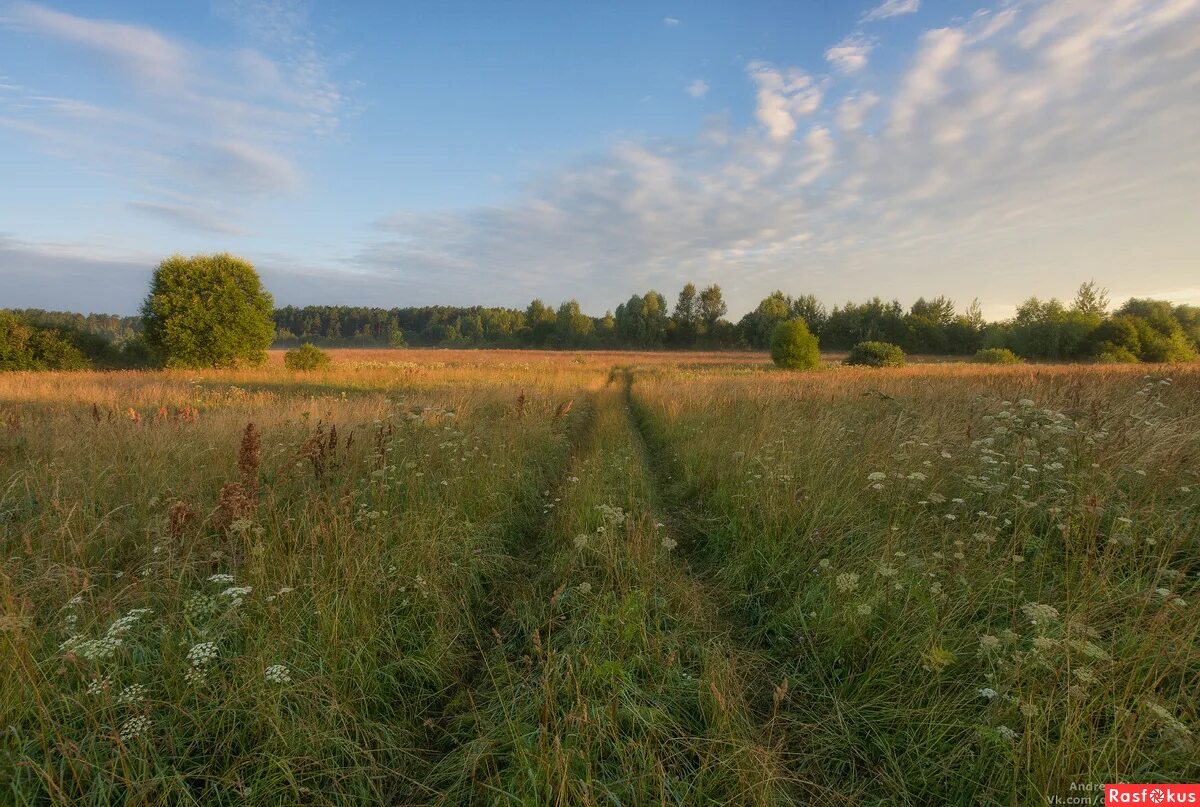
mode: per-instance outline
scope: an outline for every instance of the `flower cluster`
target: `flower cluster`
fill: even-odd
[[[217,658],[219,654],[217,645],[213,642],[202,642],[192,646],[188,652],[187,657],[192,666],[196,668],[203,668]]]
[[[265,679],[271,683],[282,685],[291,683],[292,679],[288,667],[283,664],[274,664],[266,668],[264,675]]]
[[[143,715],[137,715],[128,719],[123,723],[118,732],[121,742],[128,743],[144,736],[151,726],[149,718]]]
[[[89,660],[98,661],[111,658],[124,643],[123,636],[131,630],[146,616],[152,613],[151,609],[136,608],[119,618],[109,627],[104,636],[96,639],[88,639],[80,634],[73,634],[60,645],[60,651],[72,653]]]

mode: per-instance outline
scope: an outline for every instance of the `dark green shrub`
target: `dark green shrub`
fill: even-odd
[[[813,369],[818,367],[820,363],[818,339],[809,330],[807,325],[803,319],[795,318],[777,324],[773,331],[771,341],[771,356],[777,366],[787,369]]]
[[[1011,350],[1006,348],[984,348],[979,350],[974,354],[973,361],[978,363],[1008,365],[1023,363],[1024,360]]]
[[[225,253],[187,257],[176,255],[163,261],[155,271],[150,291],[142,307],[145,341],[167,367],[225,367],[263,363],[275,332],[272,296],[263,289],[254,267],[249,262]]]
[[[1137,355],[1127,348],[1121,345],[1106,342],[1100,344],[1097,349],[1096,358],[1098,362],[1107,364],[1128,363],[1138,363],[1139,359]]]
[[[859,342],[852,348],[845,360],[845,364],[878,367],[902,367],[905,363],[905,354],[899,346],[887,342],[871,341]]]
[[[326,369],[332,365],[331,356],[325,351],[311,344],[304,344],[298,348],[287,351],[284,357],[285,366],[289,369],[299,371]]]
[[[120,359],[123,367],[132,368],[149,367],[154,365],[155,357],[153,352],[147,343],[143,335],[137,334],[126,339],[120,346]]]
[[[86,369],[91,366],[87,358],[79,348],[54,329],[36,327],[21,317],[6,311],[0,311],[0,371],[11,370],[63,370]]]

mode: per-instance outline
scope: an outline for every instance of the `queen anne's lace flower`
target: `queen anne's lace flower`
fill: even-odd
[[[119,694],[116,699],[117,703],[128,705],[140,703],[145,699],[145,688],[140,684],[135,683],[124,688]]]
[[[275,664],[266,668],[264,675],[267,681],[273,683],[281,685],[291,683],[291,679],[290,672],[287,666],[283,664]]]
[[[119,737],[122,742],[127,743],[143,736],[150,729],[150,723],[149,718],[143,715],[137,715],[126,720],[119,729]]]
[[[1058,610],[1049,605],[1041,603],[1027,603],[1022,606],[1022,611],[1031,622],[1035,624],[1056,621],[1060,616]]]
[[[227,588],[220,593],[220,596],[227,598],[231,607],[236,607],[241,605],[245,597],[253,591],[253,587],[239,587],[235,586]]]
[[[845,572],[837,575],[835,579],[835,583],[838,589],[843,592],[852,592],[858,589],[859,575],[849,572]]]
[[[193,667],[202,668],[206,666],[218,656],[218,650],[217,645],[213,642],[203,642],[192,646],[187,655],[189,661]]]
[[[108,676],[98,679],[94,679],[88,683],[86,690],[87,694],[95,696],[107,691],[111,688],[111,680]]]

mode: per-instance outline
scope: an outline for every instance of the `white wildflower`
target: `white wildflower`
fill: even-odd
[[[126,720],[119,729],[119,737],[122,743],[126,743],[130,742],[143,736],[150,729],[150,722],[147,716],[141,715],[137,715]]]
[[[835,583],[838,589],[843,592],[852,592],[858,589],[859,577],[856,573],[845,572],[837,575],[835,579]]]
[[[124,687],[117,697],[117,703],[131,705],[140,703],[145,699],[146,691],[143,685],[137,683]]]
[[[224,589],[219,596],[226,597],[229,601],[230,607],[237,607],[241,605],[245,597],[252,593],[253,587],[241,587],[235,586]]]
[[[187,655],[189,661],[193,667],[202,668],[218,657],[218,650],[217,645],[213,642],[202,642],[191,647]]]
[[[265,678],[268,682],[282,685],[291,683],[291,679],[290,672],[287,666],[283,664],[275,664],[266,668],[264,674]]]
[[[1043,603],[1026,603],[1021,606],[1021,610],[1032,624],[1037,624],[1041,622],[1055,622],[1058,617],[1058,610],[1054,606]]]
[[[111,688],[111,678],[106,676],[98,679],[94,679],[88,683],[86,690],[88,695],[97,696],[107,691]]]

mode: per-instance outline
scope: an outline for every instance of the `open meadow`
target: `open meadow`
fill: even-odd
[[[261,369],[0,374],[0,803],[7,805],[610,805],[971,804],[1046,805],[1112,782],[1196,782],[1200,767],[1200,366],[920,364],[879,370],[830,365],[813,372],[777,371],[762,354],[386,350],[333,352],[332,369],[293,373],[276,352]]]

